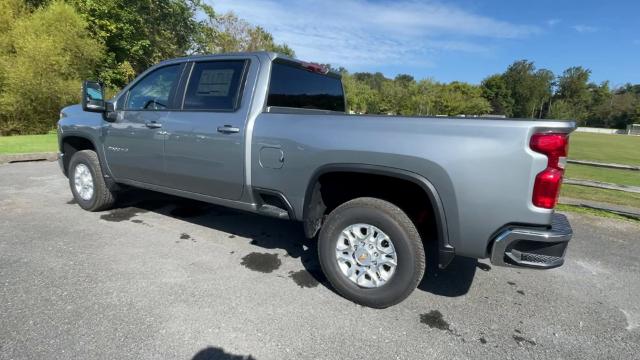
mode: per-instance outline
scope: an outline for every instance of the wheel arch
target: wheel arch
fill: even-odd
[[[304,197],[302,216],[306,235],[313,238],[322,224],[322,217],[324,210],[319,214],[318,204],[324,205],[318,198],[320,194],[320,178],[328,174],[339,173],[371,174],[409,182],[415,184],[422,190],[429,200],[435,219],[438,247],[439,266],[444,269],[454,257],[454,249],[450,244],[446,216],[442,200],[435,186],[425,177],[410,171],[386,166],[363,164],[345,164],[328,164],[316,169],[308,182]]]
[[[76,152],[84,150],[92,150],[97,152],[97,148],[94,141],[90,137],[79,134],[72,134],[64,134],[60,139],[59,148],[61,156],[61,161],[62,169],[65,175],[68,175],[68,169],[70,161],[72,157]]]

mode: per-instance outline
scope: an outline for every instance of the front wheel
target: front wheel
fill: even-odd
[[[106,210],[114,204],[115,200],[115,195],[109,188],[105,182],[98,157],[94,151],[88,150],[83,150],[75,153],[70,160],[68,175],[70,187],[75,200],[82,208],[88,211],[97,211]]]
[[[425,255],[421,239],[415,226],[406,214],[397,206],[381,199],[363,197],[346,202],[331,212],[325,222],[319,236],[318,248],[320,264],[329,281],[336,290],[347,299],[363,305],[375,308],[385,308],[399,303],[411,294],[423,277],[425,266]]]

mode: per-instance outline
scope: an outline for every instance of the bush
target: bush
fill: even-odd
[[[102,57],[103,47],[89,36],[86,23],[71,6],[56,1],[31,13],[22,12],[22,16],[13,19],[13,23],[8,25],[8,30],[1,35],[0,44],[4,45],[0,51],[0,134],[10,134],[45,133],[54,128],[58,118],[59,109],[67,105],[79,102],[82,78],[90,77]]]

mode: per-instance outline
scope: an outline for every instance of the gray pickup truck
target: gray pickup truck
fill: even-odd
[[[383,308],[399,303],[412,292],[424,276],[426,243],[432,244],[441,269],[447,266],[455,255],[477,258],[490,258],[494,265],[547,269],[562,265],[572,230],[566,218],[554,212],[566,160],[569,134],[576,126],[571,122],[478,118],[402,117],[347,114],[341,77],[320,65],[302,62],[273,53],[259,52],[187,57],[165,61],[147,70],[109,101],[103,100],[103,89],[98,82],[84,81],[82,103],[62,109],[58,129],[61,168],[79,205],[90,212],[111,208],[123,186],[143,188],[303,223],[305,236],[317,239],[320,265],[332,286],[346,298],[369,307]]]

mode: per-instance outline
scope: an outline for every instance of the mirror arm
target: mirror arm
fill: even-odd
[[[117,119],[117,113],[115,110],[115,106],[113,102],[107,101],[105,103],[105,110],[103,113],[103,119],[106,121],[111,122],[115,122]]]

